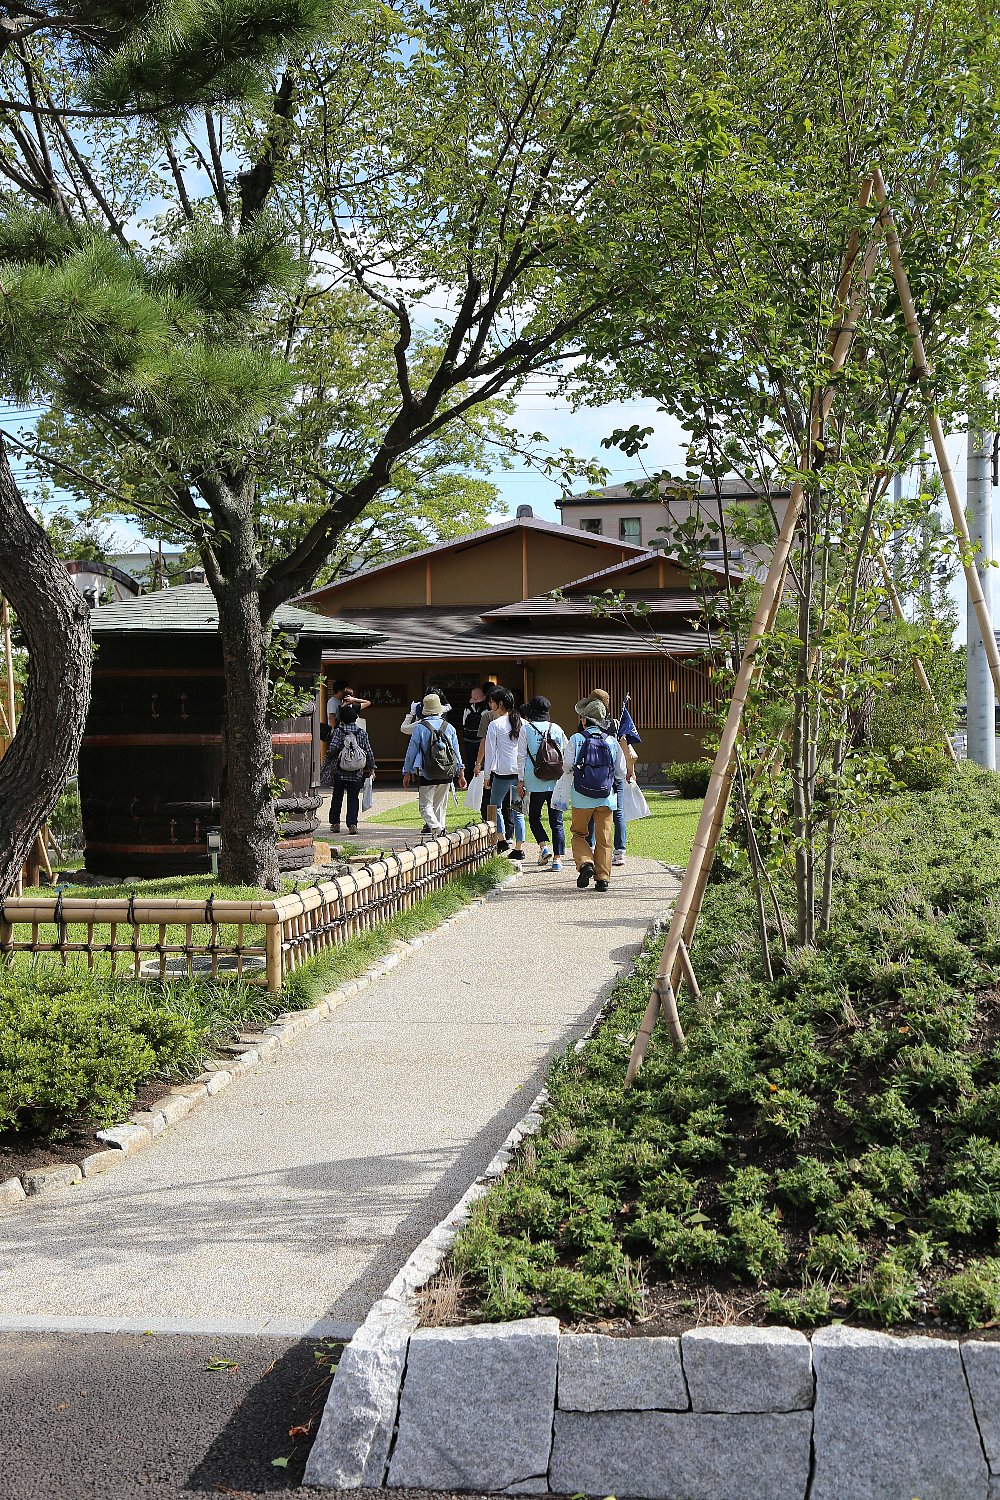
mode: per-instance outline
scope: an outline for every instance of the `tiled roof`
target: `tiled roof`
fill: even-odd
[[[645,495],[637,495],[628,483],[620,483],[582,494],[565,495],[555,502],[558,508],[582,506],[589,507],[600,504],[613,503],[620,500],[643,504],[658,504],[662,502]],[[709,499],[714,498],[717,492],[716,481],[707,478],[697,481],[680,478],[665,477],[660,479],[659,492],[663,498],[694,495]],[[718,481],[723,500],[766,500],[766,494],[741,478],[730,476]],[[782,487],[771,490],[771,498],[787,498],[790,490]],[[644,481],[639,481],[640,488]]]
[[[662,556],[665,563],[687,572],[685,565],[656,550],[642,556],[617,563],[582,577],[563,586],[565,592],[576,593],[591,592],[595,584],[610,585],[613,580],[650,565]],[[725,580],[726,572],[724,563],[704,560],[702,565],[707,572],[717,575],[721,580]],[[729,575],[735,580],[741,580],[748,576],[745,570],[731,562]]]
[[[502,623],[508,621],[513,623],[530,619],[565,618],[593,619],[593,610],[589,598],[583,596],[554,598],[550,595],[541,595],[483,612],[482,617],[485,621]],[[643,604],[654,614],[668,614],[693,617],[701,613],[699,598],[688,589],[675,588],[671,590],[621,590],[627,605]]]
[[[618,553],[633,553],[637,556],[647,556],[648,549],[628,542],[577,531],[558,522],[551,522],[533,516],[514,518],[462,536],[438,543],[353,574],[300,596],[300,602],[323,598],[336,590],[428,557],[452,551],[459,551],[510,531],[525,529],[543,532],[574,540],[588,546],[609,548]]]
[[[91,627],[94,635],[138,632],[168,634],[216,634],[219,623],[218,607],[210,588],[204,584],[185,584],[96,609],[91,616]],[[372,632],[340,618],[325,617],[290,605],[282,605],[273,618],[277,627],[332,642],[342,642],[362,647],[375,638]]]
[[[352,611],[339,617],[385,638],[358,657],[369,662],[396,661],[488,661],[512,657],[523,658],[630,656],[667,652],[682,656],[711,649],[708,636],[684,626],[679,620],[669,630],[657,629],[655,643],[651,640],[646,654],[634,626],[592,619],[587,622],[546,620],[536,629],[527,621],[523,627],[484,620],[477,608],[455,609],[429,607]]]

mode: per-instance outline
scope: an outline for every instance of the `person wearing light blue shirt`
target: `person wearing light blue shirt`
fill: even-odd
[[[609,718],[607,708],[599,699],[593,697],[576,704],[575,711],[581,720],[581,729],[571,736],[564,752],[563,763],[565,772],[573,772],[589,738],[598,738],[608,748],[605,757],[609,786],[607,792],[584,793],[578,789],[575,777],[570,797],[571,807],[572,850],[578,873],[577,886],[585,890],[593,878],[596,892],[608,891],[612,864],[613,812],[618,803],[613,780],[625,781],[627,774],[625,757],[617,740],[608,732]],[[591,820],[594,826],[595,846],[591,849],[589,835]]]
[[[438,694],[428,693],[421,703],[422,717],[411,732],[403,768],[403,787],[409,787],[412,779],[417,778],[419,806],[423,822],[422,832],[436,834],[445,832],[449,792],[456,779],[461,789],[466,785],[461,753],[456,730],[443,717],[443,705]],[[441,731],[453,756],[453,775],[446,780],[440,780],[426,774],[429,769],[427,759],[432,743],[432,731]]]
[[[561,756],[565,748],[566,737],[562,729],[551,721],[551,703],[546,697],[536,696],[521,708],[522,724],[517,747],[518,797],[522,799],[528,793],[528,824],[539,848],[538,864],[556,871],[561,870],[565,846],[565,830],[562,810],[552,806],[552,796],[558,777],[538,777],[535,768],[540,762],[540,751],[546,736],[555,744]],[[551,840],[547,836],[541,814],[547,809]]]

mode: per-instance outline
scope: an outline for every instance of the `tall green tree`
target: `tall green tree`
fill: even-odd
[[[196,105],[227,104],[259,88],[261,76],[292,47],[300,48],[330,22],[326,0],[194,0],[161,0],[148,4],[100,0],[21,4],[0,2],[0,209],[7,248],[29,273],[19,289],[28,321],[46,322],[39,304],[54,293],[45,276],[94,240],[90,226],[102,200],[100,185],[91,179],[76,145],[76,130],[109,115],[128,114],[164,122],[185,117]],[[32,516],[11,473],[5,446],[0,442],[0,592],[13,604],[28,653],[28,672],[18,733],[0,764],[0,895],[11,890],[38,830],[53,807],[76,761],[90,691],[91,645],[87,607],[71,583],[45,531]],[[16,401],[42,385],[18,358],[18,310],[5,298],[4,333],[12,336],[0,351],[0,369],[7,399]],[[66,282],[49,305],[56,319],[72,305],[80,338],[92,338],[102,321],[89,293],[81,299]],[[113,342],[92,352],[95,368],[82,379],[93,388],[102,354],[115,365],[123,352]],[[120,307],[126,325],[131,311]]]
[[[580,157],[579,140],[615,94],[632,48],[632,23],[615,0],[574,0],[560,8],[498,0],[403,1],[354,14],[339,35],[276,71],[265,107],[209,110],[199,124],[171,132],[162,117],[125,137],[98,131],[85,154],[63,134],[59,150],[47,114],[36,117],[67,211],[10,219],[0,253],[5,300],[4,349],[10,377],[60,408],[102,425],[130,464],[156,474],[174,523],[198,545],[219,609],[227,694],[223,866],[227,879],[272,886],[277,881],[270,739],[267,724],[267,648],[274,609],[312,583],[371,504],[422,463],[445,433],[475,423],[477,410],[530,374],[577,355],[594,314],[627,297],[609,180]],[[390,384],[378,394],[368,428],[351,420],[352,381],[330,385],[325,402],[353,446],[335,483],[311,496],[304,511],[272,477],[275,435],[296,391],[294,362],[315,299],[349,286],[360,301],[348,337],[391,341]],[[162,221],[140,234],[132,216],[134,201],[110,192],[101,153],[125,156],[142,178],[144,162],[155,161],[165,188]],[[50,56],[33,51],[27,63],[44,109],[58,88]],[[269,514],[284,505],[295,511],[280,555],[266,546]],[[27,181],[29,159],[15,139],[7,155]],[[284,471],[298,475],[304,451],[292,441]],[[276,309],[285,323],[281,340],[273,338]]]

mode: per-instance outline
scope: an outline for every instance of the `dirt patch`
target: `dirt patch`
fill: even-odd
[[[79,1163],[83,1157],[102,1148],[94,1135],[101,1126],[97,1121],[72,1126],[57,1139],[46,1139],[42,1129],[0,1132],[0,1182],[19,1176],[25,1171],[44,1166],[66,1163]],[[146,1110],[172,1086],[168,1080],[155,1079],[147,1082],[138,1089],[128,1113]]]

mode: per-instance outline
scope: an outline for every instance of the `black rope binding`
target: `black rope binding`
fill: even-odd
[[[205,905],[204,918],[205,924],[211,926],[215,925],[214,910],[214,890],[207,900]]]

